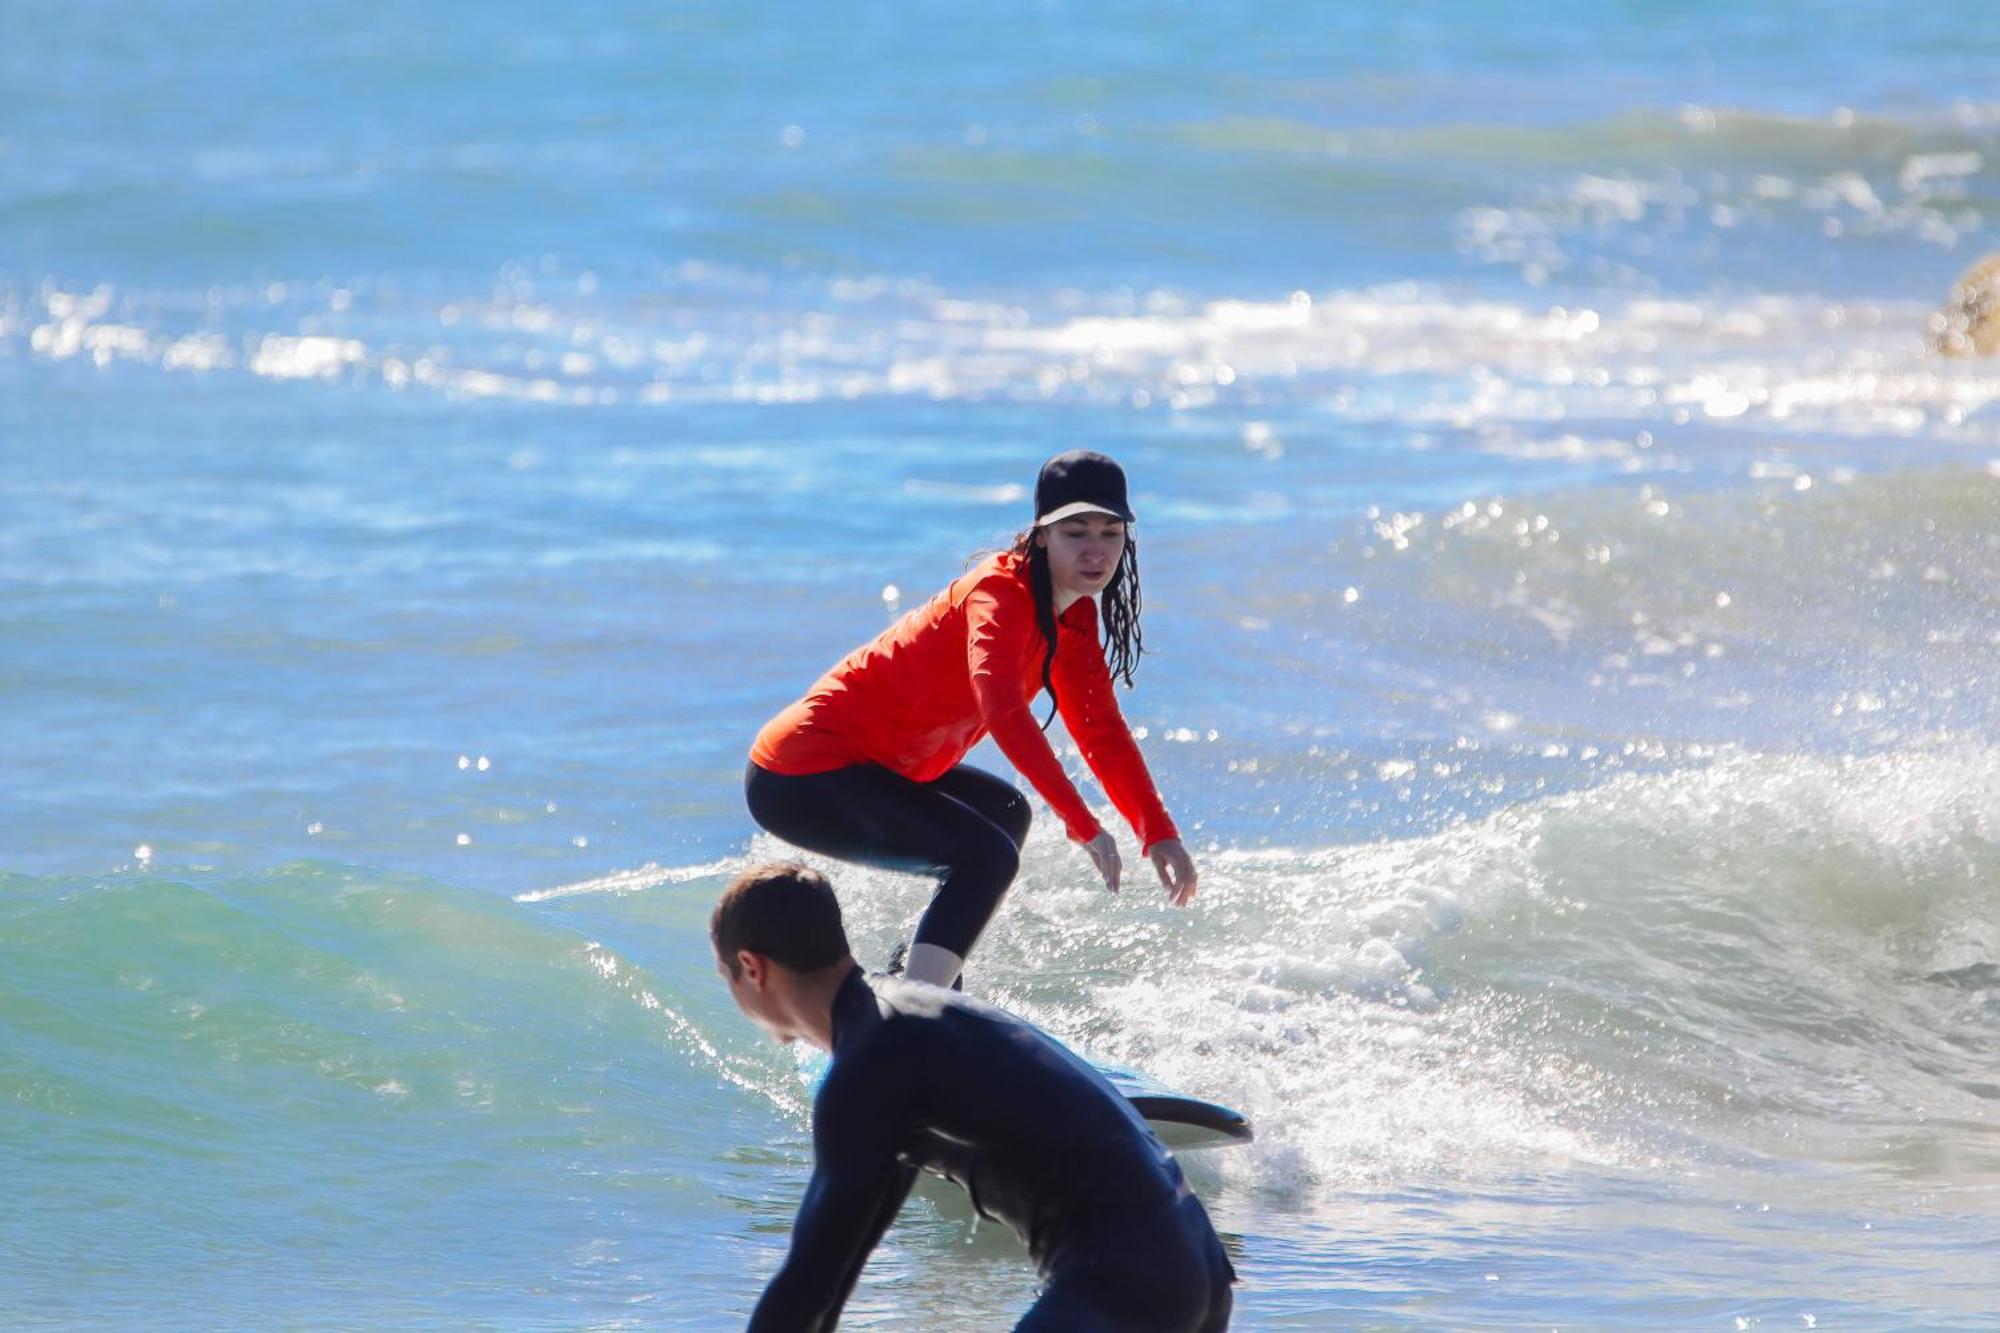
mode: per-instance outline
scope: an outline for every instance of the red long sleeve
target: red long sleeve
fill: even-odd
[[[835,665],[803,696],[764,726],[751,750],[751,759],[773,773],[808,774],[873,762],[918,782],[932,782],[959,763],[982,736],[991,734],[1008,760],[1062,819],[1070,839],[1088,842],[1101,828],[1037,724],[1030,706],[1041,687],[1045,641],[1036,619],[1024,561],[1008,553],[992,556]],[[1176,834],[1117,706],[1098,634],[1095,603],[1083,598],[1061,617],[1053,676],[1064,721],[1097,778],[1146,848]]]
[[[1101,647],[1095,603],[1083,598],[1067,612],[1053,672],[1061,717],[1091,769],[1146,851],[1159,841],[1179,837],[1116,701],[1113,681]]]
[[[1070,839],[1088,842],[1102,827],[1071,782],[1028,706],[1035,682],[1023,681],[1023,666],[1032,658],[1038,666],[1044,641],[1036,626],[1032,594],[1016,580],[1003,575],[981,581],[966,599],[968,671],[983,725],[1009,760],[1063,820]]]

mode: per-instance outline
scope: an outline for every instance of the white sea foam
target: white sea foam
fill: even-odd
[[[514,902],[535,903],[591,894],[629,894],[718,875],[729,869],[735,863],[725,860],[700,865],[664,867],[652,862],[633,870],[619,871],[589,879],[515,895]]]
[[[612,403],[798,403],[878,397],[1076,399],[1185,411],[1281,403],[1359,422],[1390,421],[1464,429],[1512,425],[1579,439],[1551,424],[1578,418],[1676,424],[1692,418],[1750,428],[1994,438],[1982,410],[2000,399],[2000,376],[1978,364],[1933,361],[1922,350],[1927,304],[1847,304],[1774,296],[1701,301],[1622,297],[1577,307],[1461,298],[1437,289],[1400,283],[1361,290],[1192,303],[1164,292],[1127,311],[1080,311],[955,300],[925,289],[907,306],[892,297],[781,316],[716,308],[701,327],[650,325],[585,305],[451,303],[474,311],[446,339],[419,345],[318,330],[368,312],[363,299],[341,290],[341,309],[310,312],[294,328],[189,329],[109,317],[114,306],[148,307],[107,290],[42,292],[42,318],[21,317],[31,355],[209,373],[237,369],[269,379],[358,378],[396,388],[591,407]],[[247,322],[266,313],[260,298],[238,312]],[[1860,200],[1851,181],[1826,197]],[[545,342],[523,348],[506,340],[525,333]]]
[[[318,336],[292,336],[271,334],[264,337],[250,359],[249,368],[254,374],[275,379],[328,378],[366,361],[367,349],[360,340]]]

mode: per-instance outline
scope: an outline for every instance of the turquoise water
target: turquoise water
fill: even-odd
[[[960,8],[238,8],[11,4],[0,26],[0,1206],[0,1324],[33,1327],[731,1327],[776,1265],[809,1159],[800,1072],[732,1012],[706,957],[705,912],[721,882],[765,854],[737,796],[747,737],[826,663],[1014,530],[1040,459],[1085,444],[1126,461],[1142,521],[1149,655],[1126,709],[1205,872],[1193,911],[1103,894],[1045,818],[972,984],[1079,1044],[1250,1112],[1258,1141],[1189,1162],[1244,1277],[1238,1327],[1986,1327],[2000,1299],[1987,1259],[2000,1239],[2000,766],[1991,671],[2000,630],[2000,366],[1930,357],[1924,327],[1957,272],[2000,244],[2000,31],[1980,6],[1213,8],[1051,4],[976,21]],[[1025,1256],[946,1192],[926,1191],[884,1245],[849,1310],[853,1327],[1001,1327],[1031,1299]],[[878,961],[922,909],[918,882],[836,871],[861,954]]]

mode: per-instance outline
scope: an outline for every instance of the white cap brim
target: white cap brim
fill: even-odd
[[[1088,501],[1075,501],[1060,507],[1037,519],[1035,526],[1045,526],[1083,513],[1101,513],[1124,522],[1134,521],[1107,507]]]

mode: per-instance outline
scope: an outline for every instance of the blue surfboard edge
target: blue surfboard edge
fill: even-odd
[[[1146,1074],[1126,1067],[1093,1061],[1093,1066],[1173,1148],[1202,1148],[1254,1141],[1254,1127],[1243,1113],[1217,1102],[1173,1090]]]

